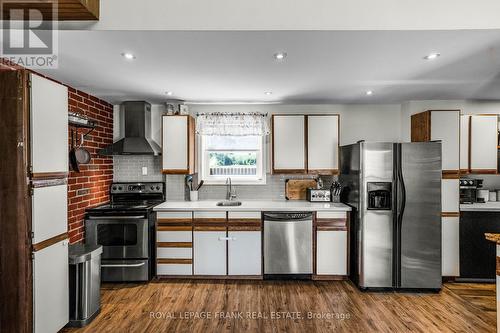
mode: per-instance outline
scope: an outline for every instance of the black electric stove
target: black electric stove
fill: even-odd
[[[112,183],[110,190],[110,202],[86,210],[85,228],[86,232],[85,241],[88,244],[102,245],[103,249],[101,269],[101,277],[104,282],[149,281],[154,275],[154,269],[155,255],[154,251],[155,233],[155,220],[152,208],[165,200],[165,184],[160,182],[123,183]]]

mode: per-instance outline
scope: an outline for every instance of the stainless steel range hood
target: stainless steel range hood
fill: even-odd
[[[151,139],[151,105],[144,101],[129,101],[122,104],[124,119],[124,137],[103,149],[99,151],[100,155],[161,155],[161,147]]]

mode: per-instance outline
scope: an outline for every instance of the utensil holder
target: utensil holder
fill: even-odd
[[[199,192],[197,191],[191,191],[189,192],[190,196],[190,201],[198,201],[199,196]]]

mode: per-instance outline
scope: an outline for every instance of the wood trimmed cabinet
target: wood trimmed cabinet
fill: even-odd
[[[0,202],[4,203],[0,217],[0,261],[2,266],[0,284],[0,330],[7,332],[57,332],[69,322],[69,296],[67,210],[68,142],[68,87],[25,70],[0,71],[0,126],[2,130],[2,141],[0,145],[3,161],[0,176]]]
[[[162,120],[162,173],[167,174],[187,174],[194,173],[195,167],[195,122],[194,118],[188,115],[163,115]]]
[[[315,257],[315,274],[312,279],[345,279],[349,273],[349,232],[348,213],[344,212],[336,212],[320,211],[316,213],[315,230],[315,242],[316,246]]]
[[[498,170],[498,115],[481,114],[479,115],[470,115],[469,136],[469,172],[475,174],[497,174]]]
[[[458,226],[459,218],[459,178],[461,173],[464,173],[464,157],[462,156],[463,148],[460,143],[464,141],[460,131],[467,126],[467,119],[460,115],[460,110],[431,110],[420,113],[411,116],[411,138],[412,142],[424,142],[428,141],[441,140],[442,144],[442,181],[441,185],[442,215],[442,275],[448,277],[454,277],[459,276],[459,259],[458,255],[459,241],[459,230]]]
[[[262,229],[261,212],[196,211],[190,212],[157,212],[157,276],[161,277],[176,276],[209,276],[218,278],[231,277],[262,278],[261,229]]]
[[[312,114],[308,115],[300,114],[274,114],[271,119],[272,125],[272,174],[289,174],[293,173],[302,174],[320,174],[331,175],[338,174],[338,165],[340,118],[339,114]]]
[[[222,279],[226,278],[263,279],[262,239],[263,235],[262,211],[158,211],[157,216],[156,250],[157,256],[156,275],[160,278],[177,277],[181,276],[198,278],[207,277]],[[316,213],[315,221],[313,225],[313,280],[331,280],[346,279],[349,272],[349,213],[344,211],[321,211]]]

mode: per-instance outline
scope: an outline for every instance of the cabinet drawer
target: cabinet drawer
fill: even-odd
[[[157,264],[157,275],[192,275],[192,265],[190,264]]]
[[[260,220],[261,218],[261,213],[260,211],[248,212],[230,212],[232,211],[228,212],[228,219],[231,220],[231,219],[236,220],[249,220],[247,219],[256,220]]]
[[[162,258],[167,259],[192,259],[192,248],[170,247],[157,247],[157,257],[158,259]]]
[[[226,219],[226,212],[224,211],[196,211],[194,212],[193,213],[193,218],[196,219]]]
[[[177,212],[158,212],[157,214],[157,218],[160,219],[192,219],[192,212],[190,211],[187,212],[181,211]]]
[[[317,214],[317,218],[320,219],[346,219],[347,217],[347,213],[342,211],[341,212],[335,211],[318,211]]]
[[[157,231],[157,242],[192,242],[192,231]]]

